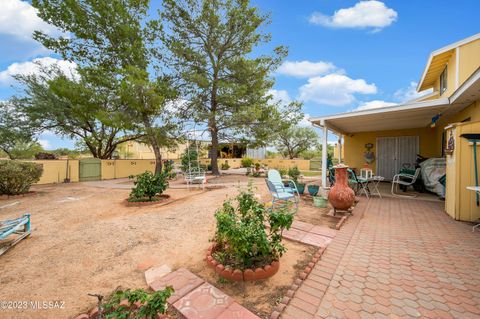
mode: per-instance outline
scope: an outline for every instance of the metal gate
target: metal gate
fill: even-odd
[[[101,178],[101,160],[97,158],[87,158],[85,159],[81,159],[79,162],[79,179],[81,182],[84,181],[93,181],[100,180]]]
[[[381,137],[377,138],[377,149],[376,174],[384,177],[388,180],[392,179],[394,175],[398,173],[403,166],[415,167],[416,156],[419,151],[419,136],[406,136],[404,137]]]

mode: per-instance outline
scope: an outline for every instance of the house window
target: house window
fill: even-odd
[[[445,67],[445,68],[441,74],[440,77],[440,95],[442,95],[447,89],[447,67]]]

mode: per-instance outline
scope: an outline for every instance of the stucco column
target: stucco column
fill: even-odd
[[[327,156],[328,148],[327,144],[328,136],[328,129],[324,121],[322,121],[321,124],[323,132],[322,137],[322,187],[327,187]]]

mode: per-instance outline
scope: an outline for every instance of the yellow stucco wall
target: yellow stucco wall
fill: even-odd
[[[68,163],[68,171],[69,177],[71,182],[79,182],[79,160],[36,160],[32,162],[43,165],[43,171],[42,175],[40,179],[36,184],[44,184],[59,183],[63,183],[67,175],[67,161]]]
[[[446,156],[447,164],[447,177],[446,200],[445,208],[447,213],[454,218],[458,220],[469,221],[477,221],[480,217],[480,207],[476,205],[476,197],[474,192],[466,189],[467,186],[475,186],[474,162],[473,149],[473,145],[465,139],[460,137],[461,134],[468,133],[480,133],[480,121],[475,122],[459,123],[446,130],[448,135],[453,130],[455,138],[455,148],[453,154]],[[477,145],[477,166],[480,170],[480,145]]]
[[[268,166],[270,168],[291,168],[297,166],[301,170],[310,170],[310,160],[301,160],[279,159],[263,159],[261,160],[254,160],[254,163],[259,162],[264,165]],[[218,159],[218,163],[219,167],[227,160],[230,168],[237,168],[241,167],[241,159]],[[207,165],[210,163],[210,159],[201,159],[200,162],[202,164]]]
[[[102,179],[123,178],[128,177],[132,175],[137,175],[147,171],[155,172],[155,161],[146,159],[137,159],[133,160],[127,159],[129,160],[115,160],[113,164],[112,163],[113,161],[106,160],[102,160]],[[104,167],[106,168],[104,173]]]
[[[374,147],[371,150],[377,158],[376,147],[376,139],[379,137],[390,137],[413,136],[419,136],[419,148],[421,156],[430,157],[441,156],[441,146],[431,142],[439,130],[438,128],[433,129],[429,128],[417,128],[419,129],[396,130],[388,131],[366,132],[358,133],[348,136],[344,136],[344,149],[343,162],[349,166],[358,169],[363,168],[365,164],[364,156],[365,150],[366,152],[365,144],[372,143]],[[376,160],[368,166],[375,172],[376,168]]]
[[[480,39],[475,41],[471,42],[460,47],[460,60],[459,79],[460,85],[468,79],[476,70],[480,65]]]

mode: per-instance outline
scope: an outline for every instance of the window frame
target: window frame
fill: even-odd
[[[446,65],[444,69],[440,75],[439,82],[440,97],[446,91],[448,87],[447,85],[448,77],[448,70],[447,72],[448,65]]]

